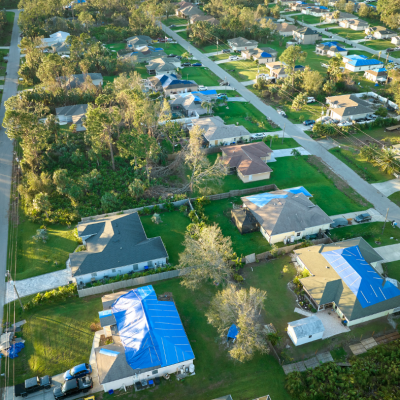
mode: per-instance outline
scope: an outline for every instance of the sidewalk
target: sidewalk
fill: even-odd
[[[385,246],[377,247],[374,250],[384,259],[384,263],[396,261],[400,260],[400,243],[396,243],[394,244]]]
[[[400,191],[400,179],[393,179],[388,181],[380,183],[375,183],[371,185],[374,186],[374,187],[387,197],[396,192]]]
[[[252,85],[256,83],[256,79],[254,80],[242,82],[240,83],[244,86],[248,86]]]
[[[291,154],[294,149],[298,150],[302,156],[310,155],[311,154],[302,147],[295,147],[297,148],[293,148],[276,150],[273,151],[269,160],[268,159],[268,163],[276,161],[276,158],[285,157],[289,157],[289,156],[293,157],[293,154]]]

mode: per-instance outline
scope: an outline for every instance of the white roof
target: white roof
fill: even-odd
[[[43,41],[47,46],[50,46],[57,43],[61,43],[65,42],[65,41],[70,34],[66,32],[60,31],[57,32],[52,34],[51,34],[49,38],[44,38]]]
[[[299,339],[304,337],[308,337],[311,335],[319,333],[324,332],[325,329],[321,321],[316,315],[312,315],[312,316],[288,323],[288,326],[292,327],[295,335]]]

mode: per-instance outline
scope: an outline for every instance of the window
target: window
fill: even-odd
[[[312,338],[312,335],[309,335],[309,338]]]
[[[301,232],[299,232],[298,231],[297,236],[300,236],[301,234]]]
[[[92,273],[91,275],[92,277],[96,277],[97,275],[97,273]]]
[[[152,373],[152,375],[158,374],[158,370],[153,370]]]
[[[252,179],[252,175],[249,175],[249,181],[253,180]]]
[[[112,269],[112,272],[115,273],[116,271],[116,269]]]
[[[133,270],[136,271],[138,270],[138,264],[134,264],[133,266]]]

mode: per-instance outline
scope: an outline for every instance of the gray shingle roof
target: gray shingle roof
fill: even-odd
[[[368,102],[354,95],[340,95],[338,96],[326,97],[332,107],[330,107],[335,113],[344,117],[346,116],[359,114],[370,113],[373,111]]]
[[[118,215],[111,217],[107,217],[99,222],[78,224],[78,233],[80,237],[92,235],[90,238],[86,239],[87,249],[88,250],[70,254],[72,276],[78,276],[111,269],[162,258],[169,257],[162,241],[161,237],[157,237],[148,239],[145,232],[139,216],[136,212],[128,215]]]
[[[81,116],[85,114],[87,110],[88,106],[88,104],[79,104],[77,105],[76,105],[61,107],[56,108],[55,111],[57,116]]]
[[[250,132],[246,128],[242,126],[230,125],[225,125],[222,119],[213,117],[209,118],[201,119],[194,121],[194,125],[200,125],[203,130],[205,131],[204,136],[208,141],[214,140],[218,140],[231,138],[235,138],[239,139],[241,137],[250,135]]]
[[[257,46],[258,44],[258,42],[254,40],[252,40],[246,39],[242,37],[237,37],[239,38],[230,39],[228,40],[228,44],[235,46],[241,47],[244,46]]]
[[[65,77],[60,77],[61,82],[65,83],[65,85],[71,87],[69,88],[73,88],[77,87],[85,82],[87,76],[89,76],[90,77],[92,81],[98,80],[102,80],[103,78],[101,73],[90,73],[86,74],[77,74],[73,75],[69,78]]]

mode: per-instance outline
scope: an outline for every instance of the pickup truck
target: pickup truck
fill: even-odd
[[[55,387],[53,391],[53,395],[56,400],[65,398],[76,394],[82,392],[88,392],[93,386],[93,382],[91,376],[85,376],[85,377],[74,379],[68,380],[63,383],[61,387]]]
[[[46,389],[50,389],[52,381],[50,376],[47,375],[41,378],[37,377],[27,379],[23,384],[19,384],[15,385],[14,391],[16,397],[20,396],[25,397],[32,393]]]

